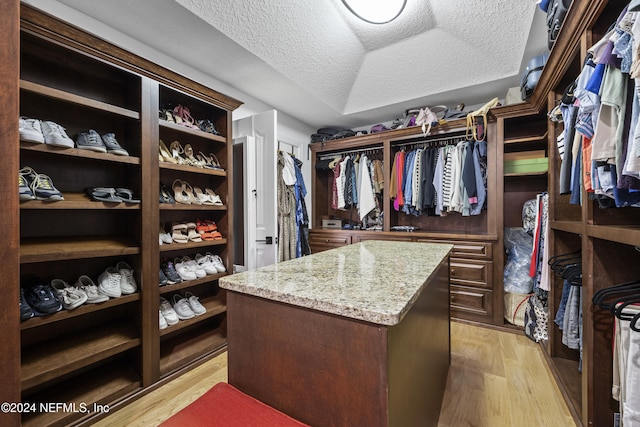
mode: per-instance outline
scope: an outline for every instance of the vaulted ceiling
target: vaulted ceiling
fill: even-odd
[[[333,124],[355,128],[400,117],[406,108],[442,104],[452,106],[462,102],[468,106],[482,104],[495,96],[503,98],[509,87],[518,86],[522,69],[528,58],[546,51],[545,15],[537,8],[536,0],[408,0],[404,12],[393,22],[383,25],[368,24],[352,15],[339,0],[57,0],[68,6],[249,95],[314,127]]]

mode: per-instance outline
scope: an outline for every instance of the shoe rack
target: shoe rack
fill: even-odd
[[[60,277],[72,285],[80,275],[89,275],[95,282],[102,271],[122,260],[133,267],[138,292],[101,303],[25,320],[11,334],[16,337],[15,351],[21,361],[15,368],[19,373],[20,393],[13,401],[85,403],[90,411],[23,414],[19,422],[26,426],[81,423],[101,415],[90,410],[95,402],[113,408],[213,356],[225,349],[225,298],[216,281],[224,273],[159,287],[160,261],[208,253],[220,256],[229,272],[233,264],[231,166],[231,111],[242,103],[120,49],[23,4],[20,9],[20,50],[19,115],[53,121],[63,126],[70,137],[93,128],[101,134],[112,131],[129,156],[24,142],[19,142],[19,167],[29,166],[37,172],[48,175],[64,196],[64,201],[15,201],[19,212],[19,282],[33,274],[45,280]],[[214,221],[224,239],[158,245],[159,223]],[[198,296],[207,313],[159,331],[159,298],[187,292]],[[222,206],[159,203],[160,182],[169,187],[176,178],[195,186],[212,189],[224,201]],[[224,170],[214,170],[159,161],[159,140],[191,145],[196,153],[215,154]],[[158,111],[166,105],[182,105],[189,108],[192,117],[211,120],[220,136],[160,119]],[[92,201],[86,194],[87,187],[121,187],[131,189],[141,204]]]

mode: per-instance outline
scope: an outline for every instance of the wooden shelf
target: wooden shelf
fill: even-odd
[[[636,226],[628,225],[587,225],[587,235],[591,237],[614,242],[635,246],[640,246],[640,227]]]
[[[206,313],[187,320],[180,320],[177,324],[168,326],[166,329],[160,330],[160,337],[175,333],[180,330],[201,322],[205,320],[216,316],[223,313],[226,313],[227,309],[226,305],[220,301],[217,297],[208,297],[200,300],[201,304],[207,309]]]
[[[20,202],[20,209],[26,209],[35,210],[39,209],[48,210],[136,210],[140,209],[140,203],[126,203],[124,202],[116,203],[97,201],[91,200],[89,196],[84,193],[65,193],[61,193],[65,200],[61,201],[43,201],[33,200]],[[138,196],[134,192],[134,197]]]
[[[189,128],[178,124],[169,122],[165,120],[160,119],[159,122],[160,127],[166,128],[203,138],[218,142],[226,145],[226,139],[224,136],[216,135],[196,129]]]
[[[222,170],[224,171],[219,170],[204,168],[199,168],[192,166],[186,165],[182,165],[166,162],[160,162],[159,166],[161,170],[164,169],[177,171],[189,173],[194,173],[200,175],[207,175],[223,177],[227,177],[227,170]]]
[[[110,298],[109,300],[102,303],[94,304],[85,304],[73,310],[64,310],[47,316],[39,317],[34,317],[21,322],[21,330],[25,330],[60,321],[84,315],[93,312],[129,303],[140,300],[140,293],[135,293],[130,295],[126,295],[116,298]]]
[[[139,253],[140,249],[129,240],[124,238],[110,237],[63,237],[59,238],[26,238],[21,240],[20,253],[20,263],[27,263],[101,257],[130,255]]]
[[[44,144],[21,141],[20,144],[20,149],[26,151],[38,152],[65,156],[76,157],[86,159],[92,159],[127,164],[140,165],[140,158],[135,156],[124,156],[107,153],[101,153],[89,150],[68,147],[53,146],[48,144]]]
[[[226,346],[226,338],[220,329],[215,329],[208,327],[203,327],[174,336],[161,342],[160,372],[161,378],[179,369],[184,366],[223,348]]]
[[[160,245],[160,252],[166,252],[179,250],[190,249],[194,249],[205,248],[215,246],[222,246],[227,244],[227,239],[223,239],[219,240],[204,240],[201,242],[175,243],[167,244]]]
[[[24,348],[22,353],[21,382],[23,392],[58,377],[78,370],[111,357],[140,345],[141,341],[139,333],[132,325],[122,322],[118,322],[107,326],[91,329],[62,338],[55,338],[49,341]]]
[[[505,145],[525,143],[540,142],[546,146],[547,143],[548,131],[541,135],[521,136],[509,138],[505,138],[503,142]]]
[[[513,173],[507,173],[503,175],[505,178],[510,177],[537,177],[546,176],[548,173],[548,171],[544,171],[542,172],[533,172]]]
[[[64,403],[74,403],[78,409],[81,404],[86,404],[88,413],[73,413],[62,411],[47,413],[34,413],[24,414],[22,418],[22,426],[27,427],[39,427],[45,425],[66,425],[91,415],[95,404],[110,404],[131,394],[141,388],[140,376],[127,361],[119,360],[100,366],[77,377],[51,387],[45,391],[31,395],[25,396],[24,401],[39,403],[59,402]],[[87,381],[95,386],[88,388],[84,386]]]
[[[140,115],[138,112],[102,102],[49,87],[36,83],[23,80],[20,80],[20,89],[44,96],[71,103],[119,115],[136,120],[140,120]]]
[[[221,273],[212,275],[208,275],[202,278],[191,280],[183,281],[179,283],[171,285],[165,285],[160,287],[160,294],[162,295],[171,294],[177,292],[182,289],[188,288],[205,283],[215,282],[220,278],[228,275],[228,272]]]
[[[172,210],[205,211],[227,211],[228,209],[227,205],[221,205],[223,206],[215,205],[205,205],[187,204],[179,203],[171,204],[163,203],[159,205],[159,210]]]
[[[583,234],[582,222],[576,221],[550,221],[550,225],[551,229],[556,230],[567,232],[575,234]]]

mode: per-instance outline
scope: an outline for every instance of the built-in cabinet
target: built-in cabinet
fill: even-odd
[[[231,161],[231,111],[241,103],[106,43],[23,4],[20,13],[20,74],[15,89],[19,95],[19,115],[58,123],[74,142],[77,134],[93,129],[101,135],[112,132],[128,156],[19,140],[17,133],[3,142],[9,147],[19,147],[10,181],[17,182],[17,168],[29,168],[50,178],[65,200],[19,200],[15,189],[5,200],[5,210],[20,216],[6,228],[19,233],[19,270],[17,280],[3,281],[13,301],[21,284],[36,276],[46,281],[57,278],[74,285],[84,274],[98,284],[101,273],[123,261],[132,267],[137,289],[134,293],[24,321],[10,330],[18,315],[11,304],[12,322],[3,325],[5,344],[19,362],[2,370],[18,374],[19,393],[5,397],[6,402],[66,402],[87,410],[25,411],[21,414],[2,414],[2,425],[64,425],[85,421],[100,415],[92,404],[108,405],[111,409],[226,349],[225,325],[226,301],[216,282],[225,272],[160,287],[160,263],[207,253],[220,256],[229,272],[233,264]],[[159,301],[188,292],[197,296],[207,312],[163,329],[159,329]],[[159,244],[160,223],[170,234],[171,223],[213,221],[223,238],[198,242]],[[161,203],[160,188],[170,189],[176,179],[195,187],[212,189],[223,201],[221,206]],[[212,169],[166,162],[158,154],[161,139],[168,146],[174,141],[191,146],[196,154],[214,155],[222,169]],[[211,120],[218,134],[167,121],[161,110],[178,105],[187,106],[193,118]],[[140,203],[97,201],[86,192],[92,187],[127,188]],[[6,119],[17,129],[18,114]]]
[[[424,136],[418,127],[394,130],[335,141],[312,144],[312,228],[309,235],[311,250],[316,252],[371,239],[453,243],[454,247],[450,262],[450,303],[452,317],[502,326],[502,292],[500,286],[496,286],[497,270],[496,257],[502,247],[498,241],[499,227],[497,212],[502,209],[499,195],[494,192],[498,177],[496,165],[498,154],[494,122],[489,123],[487,161],[487,184],[488,190],[486,208],[479,215],[469,216],[454,213],[444,216],[406,214],[395,209],[388,193],[394,156],[398,150],[448,143],[453,144],[465,140],[466,120],[457,120],[433,128],[430,135]],[[382,160],[384,176],[384,189],[378,204],[382,213],[381,230],[352,230],[323,228],[323,220],[332,220],[344,225],[360,223],[356,209],[339,210],[332,207],[332,188],[335,174],[330,170],[316,170],[316,164],[331,157],[364,153],[370,158]],[[405,226],[414,227],[414,231],[393,231],[394,226]]]

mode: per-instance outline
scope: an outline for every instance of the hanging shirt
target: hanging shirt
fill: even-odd
[[[361,221],[372,211],[374,210],[376,206],[368,161],[367,155],[361,157],[359,164],[360,168],[360,186],[358,189],[360,203],[358,207],[359,216]]]

